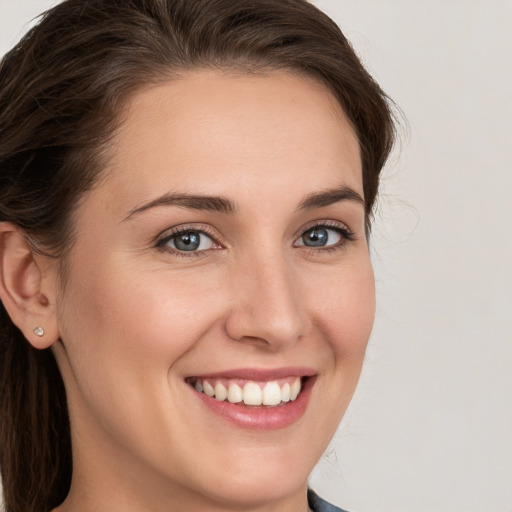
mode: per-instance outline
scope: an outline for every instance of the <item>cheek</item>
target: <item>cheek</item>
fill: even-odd
[[[164,273],[142,273],[135,270],[115,271],[107,267],[104,271],[98,270],[93,277],[76,276],[78,286],[71,287],[65,300],[65,310],[62,315],[63,339],[75,349],[84,351],[83,343],[95,351],[90,355],[107,363],[107,359],[114,364],[140,365],[154,357],[163,368],[167,368],[193,345],[207,329],[214,314],[214,302],[209,294],[203,289],[198,293],[197,284],[181,279],[171,278]]]
[[[217,316],[212,294],[205,293],[205,287],[200,288],[197,283],[161,272],[142,272],[131,266],[101,264],[96,265],[90,264],[87,271],[84,263],[81,271],[76,271],[62,301],[63,308],[60,315],[61,333],[65,350],[56,355],[64,378],[74,416],[81,418],[80,431],[95,432],[97,427],[120,432],[126,443],[141,443],[140,438],[147,438],[147,425],[153,425],[158,432],[167,432],[167,425],[175,424],[169,415],[178,393],[173,393],[179,379],[168,380],[170,373],[176,376],[180,361],[196,346]],[[153,450],[152,445],[146,447],[148,454]]]
[[[326,339],[330,340],[331,348],[343,361],[354,359],[361,364],[369,337],[372,329],[375,313],[375,290],[373,269],[369,260],[363,259],[354,266],[345,268],[340,278],[333,278],[329,281],[328,290],[323,296],[317,306],[322,312],[322,330]]]
[[[317,438],[329,441],[334,434],[352,398],[360,376],[366,349],[373,325],[375,310],[375,292],[373,270],[368,257],[363,255],[352,265],[345,265],[336,272],[332,271],[330,280],[324,280],[326,292],[318,295],[318,299],[315,304],[316,318],[316,326],[324,342],[315,344],[315,353],[320,355],[323,362],[323,371],[318,381],[317,405],[319,409],[315,416],[324,418],[317,426],[318,431]]]

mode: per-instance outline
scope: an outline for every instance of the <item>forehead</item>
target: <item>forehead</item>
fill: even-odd
[[[115,189],[117,198],[129,193],[132,201],[144,201],[148,196],[174,189],[187,193],[192,186],[194,191],[221,195],[249,193],[294,186],[299,182],[318,183],[318,189],[347,185],[362,193],[361,167],[358,141],[351,126],[331,92],[323,85],[310,78],[283,72],[272,72],[264,75],[224,73],[204,69],[139,91],[127,104],[122,123],[112,142],[110,164],[106,177]]]

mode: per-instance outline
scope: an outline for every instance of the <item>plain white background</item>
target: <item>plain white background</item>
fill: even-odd
[[[328,453],[312,476],[312,484],[322,496],[354,512],[512,512],[512,228],[512,0],[318,0],[314,1],[337,21],[375,78],[402,109],[409,123],[401,131],[402,143],[388,165],[383,180],[383,190],[373,236],[373,251],[378,293],[378,312],[364,371],[356,396]],[[0,55],[13,45],[35,15],[57,2],[49,0],[0,0]]]

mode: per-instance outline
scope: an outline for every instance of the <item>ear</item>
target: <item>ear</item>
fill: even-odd
[[[27,340],[36,348],[41,349],[48,348],[59,339],[59,335],[55,307],[56,297],[55,288],[55,280],[49,271],[51,258],[35,253],[21,230],[8,222],[0,222],[0,298],[13,323],[21,330]]]

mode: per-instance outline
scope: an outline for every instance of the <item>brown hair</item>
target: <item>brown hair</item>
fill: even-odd
[[[305,0],[66,0],[43,15],[40,21],[0,63],[0,220],[15,223],[40,249],[62,259],[73,240],[73,212],[79,198],[96,183],[104,165],[104,153],[118,123],[122,104],[136,89],[199,67],[235,68],[250,72],[283,69],[313,77],[330,87],[355,130],[360,144],[363,167],[363,182],[368,227],[377,192],[380,173],[394,141],[392,114],[385,94],[362,66],[335,22]],[[69,489],[72,469],[70,431],[64,386],[51,350],[37,351],[30,346],[0,303],[0,461],[7,512],[49,511],[63,501]]]

